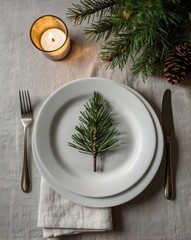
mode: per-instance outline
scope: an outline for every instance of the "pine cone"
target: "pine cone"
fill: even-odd
[[[171,84],[177,84],[182,81],[184,81],[185,76],[191,68],[191,42],[187,42],[185,41],[176,46],[174,50],[170,51],[165,61],[165,66],[164,70],[165,76],[165,80],[169,82]]]

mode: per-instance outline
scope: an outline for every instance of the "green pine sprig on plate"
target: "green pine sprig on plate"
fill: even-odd
[[[96,173],[96,164],[97,156],[102,154],[110,150],[119,146],[117,137],[116,136],[118,131],[114,125],[114,121],[109,111],[108,102],[104,99],[101,96],[98,92],[94,92],[92,97],[84,104],[85,110],[80,112],[79,121],[80,121],[79,125],[75,127],[76,133],[71,136],[73,141],[68,143],[70,147],[72,147],[78,150],[82,153],[89,154],[93,156],[93,169]]]

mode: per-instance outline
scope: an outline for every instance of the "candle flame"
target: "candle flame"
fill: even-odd
[[[49,33],[49,37],[54,43],[55,40],[54,35],[51,33]]]

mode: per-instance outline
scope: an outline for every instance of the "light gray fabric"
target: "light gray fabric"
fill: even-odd
[[[171,86],[161,78],[151,77],[144,83],[140,77],[132,76],[129,63],[121,72],[118,68],[112,70],[106,69],[99,59],[100,43],[96,44],[85,40],[82,31],[86,24],[76,27],[66,19],[67,8],[79,0],[35,0],[31,1],[17,0],[3,0],[0,6],[0,46],[0,240],[42,240],[42,227],[37,227],[38,209],[40,190],[40,175],[33,160],[30,146],[30,142],[33,124],[29,132],[29,149],[30,163],[32,170],[32,192],[27,194],[22,193],[20,186],[22,160],[23,156],[23,128],[20,121],[20,114],[18,94],[18,89],[28,89],[31,95],[31,99],[34,111],[34,122],[41,106],[48,96],[59,87],[66,83],[75,79],[90,76],[107,77],[124,83],[136,90],[145,97],[152,106],[160,119],[162,97],[164,90],[169,87],[172,91],[172,103],[174,115],[175,136],[173,148],[173,158],[176,180],[176,199],[168,202],[163,195],[164,170],[165,166],[163,161],[155,177],[148,187],[138,196],[129,202],[113,208],[113,231],[102,233],[89,233],[71,236],[65,236],[64,239],[71,240],[156,240],[190,240],[191,232],[191,126],[191,83],[190,79],[177,86]],[[51,14],[56,15],[66,21],[72,39],[73,39],[71,52],[67,59],[57,62],[50,61],[30,43],[29,30],[35,19],[45,14]]]
[[[112,214],[110,208],[91,208],[78,205],[71,202],[58,194],[49,187],[43,178],[41,178],[40,197],[38,216],[38,226],[43,228],[43,237],[56,237],[64,235],[81,233],[86,232],[95,232],[108,231],[112,229]]]

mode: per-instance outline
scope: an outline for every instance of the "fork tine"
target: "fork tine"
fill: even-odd
[[[27,100],[28,105],[29,113],[32,114],[32,109],[30,97],[28,89],[27,92],[26,90],[27,94],[28,98],[27,97],[28,101]]]
[[[29,106],[28,99],[28,95],[26,91],[24,91],[25,107],[26,107],[26,114],[30,114]]]
[[[25,114],[24,113],[23,101],[22,96],[22,91],[19,90],[19,97],[20,101],[21,115]]]
[[[25,114],[27,114],[27,109],[25,95],[25,91],[21,91],[22,100],[23,106],[24,115]]]

